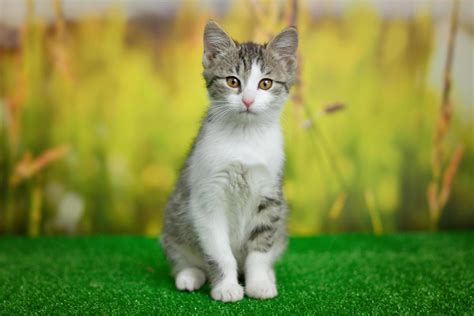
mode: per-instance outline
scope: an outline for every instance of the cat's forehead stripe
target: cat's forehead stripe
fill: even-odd
[[[253,63],[258,63],[261,67],[262,71],[264,71],[265,64],[264,66],[263,50],[264,46],[249,42],[245,43],[239,45],[239,60],[238,65],[242,64],[245,72],[250,71]],[[240,70],[240,66],[236,66],[239,67]]]

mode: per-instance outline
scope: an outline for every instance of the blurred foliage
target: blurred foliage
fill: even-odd
[[[159,233],[162,223],[162,211],[207,105],[206,89],[201,74],[202,31],[204,23],[213,15],[196,9],[194,4],[185,1],[175,17],[156,24],[154,32],[128,21],[121,10],[115,8],[100,16],[84,16],[74,22],[63,21],[59,7],[55,24],[51,25],[35,18],[32,11],[22,27],[18,49],[0,50],[0,231],[31,234],[82,233],[142,233],[151,235]],[[287,144],[285,191],[291,207],[289,226],[291,234],[302,234],[355,230],[373,230],[377,233],[402,229],[427,229],[430,224],[426,188],[431,178],[432,137],[440,102],[440,93],[426,83],[434,42],[434,25],[430,15],[422,14],[410,19],[383,19],[368,6],[356,5],[338,18],[326,16],[310,17],[305,3],[301,3],[296,15],[281,15],[293,8],[285,5],[279,9],[271,2],[239,1],[219,21],[237,40],[264,39],[296,17],[300,34],[300,83],[286,107],[283,122]],[[454,181],[450,199],[440,219],[440,228],[474,227],[472,179],[474,163],[473,118],[460,122],[455,108],[462,105],[455,100],[453,121],[445,145],[452,149],[459,140],[466,144],[465,153]],[[344,108],[334,113],[325,107],[336,102]]]

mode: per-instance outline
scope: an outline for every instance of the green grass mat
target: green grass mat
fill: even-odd
[[[126,313],[159,314],[208,314],[212,313],[231,314],[241,313],[260,314],[302,314],[412,313],[474,313],[474,232],[459,233],[424,233],[391,235],[379,237],[361,234],[351,234],[291,239],[288,251],[277,266],[279,296],[272,300],[262,301],[246,298],[241,302],[224,304],[210,300],[208,286],[195,293],[178,292],[169,274],[169,267],[155,240],[142,237],[116,237],[42,238],[0,237],[0,315],[30,313],[122,314]]]

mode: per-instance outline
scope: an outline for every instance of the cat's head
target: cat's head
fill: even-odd
[[[216,119],[220,118],[243,122],[257,120],[277,118],[288,96],[289,90],[295,81],[296,65],[296,53],[298,42],[297,28],[291,27],[286,28],[266,44],[262,45],[249,42],[240,44],[232,39],[217,23],[211,21],[206,24],[204,35],[204,50],[203,59],[204,73],[211,105],[209,114]]]

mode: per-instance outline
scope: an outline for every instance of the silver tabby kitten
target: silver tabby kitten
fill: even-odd
[[[233,40],[214,22],[210,22],[205,26],[203,64],[210,105],[167,206],[161,243],[172,265],[177,289],[192,291],[201,287],[208,278],[212,287],[211,295],[214,300],[235,301],[243,299],[244,289],[239,283],[238,276],[245,277],[245,295],[263,300],[277,295],[276,282],[273,263],[282,254],[287,242],[286,223],[287,207],[282,190],[282,176],[284,159],[282,134],[279,121],[282,109],[295,78],[298,36],[295,27],[286,28],[267,44],[261,45],[249,42],[241,44]]]

